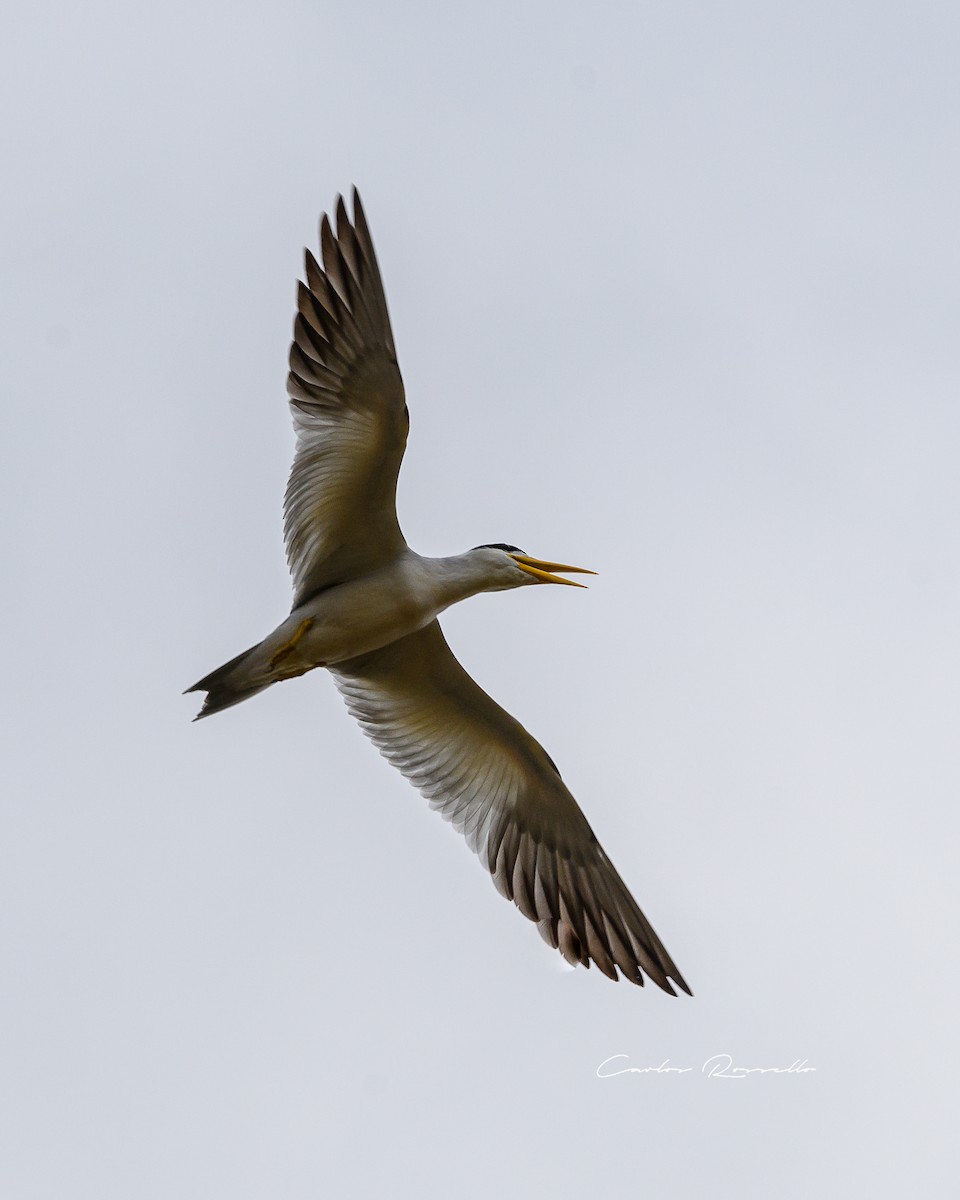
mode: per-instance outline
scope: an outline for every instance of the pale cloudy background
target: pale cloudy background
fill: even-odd
[[[955,3],[757,3],[725,4],[30,4],[4,14],[2,320],[5,758],[0,845],[0,1192],[13,1200],[389,1196],[949,1196],[955,1186],[958,617],[959,14]],[[692,1001],[567,970],[495,890],[459,839],[369,747],[319,672],[198,726],[181,688],[267,632],[288,609],[279,509],[292,443],[283,386],[296,276],[319,212],[356,181],[380,252],[414,424],[399,496],[407,537],[428,554],[504,539],[602,572],[588,593],[541,590],[479,598],[446,617],[461,659],[547,746],[697,994]],[[721,1051],[743,1066],[784,1066],[806,1057],[816,1073],[733,1082],[702,1077],[700,1064]],[[595,1078],[612,1054],[695,1069],[685,1076]]]

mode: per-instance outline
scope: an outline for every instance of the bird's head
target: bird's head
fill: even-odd
[[[469,553],[482,562],[489,573],[490,581],[485,590],[503,590],[535,583],[563,584],[580,587],[584,585],[562,577],[557,572],[570,573],[597,574],[591,570],[538,559],[528,555],[517,546],[501,543],[477,546]]]

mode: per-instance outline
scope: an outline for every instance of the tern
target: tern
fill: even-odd
[[[304,281],[299,283],[287,388],[298,443],[284,501],[285,546],[295,591],[290,616],[262,641],[186,689],[207,692],[197,720],[239,703],[277,682],[325,667],[363,730],[385,757],[462,833],[501,891],[567,961],[643,986],[645,976],[674,996],[671,981],[690,995],[690,989],[606,854],[549,755],[529,733],[473,681],[451,652],[436,617],[450,606],[482,592],[551,584],[581,585],[562,576],[594,572],[530,556],[512,544],[492,542],[451,557],[425,558],[408,547],[398,523],[394,499],[410,422],[380,272],[360,197],[353,188],[353,221],[341,196],[336,201],[336,230],[325,213],[320,224],[321,263],[306,249]]]

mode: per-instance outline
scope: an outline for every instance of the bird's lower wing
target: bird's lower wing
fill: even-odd
[[[385,648],[337,665],[330,671],[351,713],[378,748],[464,836],[490,872],[498,889],[538,925],[544,938],[572,963],[595,964],[610,978],[617,979],[617,968],[631,982],[642,985],[644,974],[673,995],[670,979],[689,994],[689,988],[605,853],[549,756],[524,728],[482,690],[456,661],[436,621]]]

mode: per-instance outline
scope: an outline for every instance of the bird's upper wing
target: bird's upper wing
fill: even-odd
[[[644,973],[672,995],[671,979],[686,992],[689,988],[605,853],[549,756],[530,734],[479,687],[455,659],[436,622],[381,649],[329,668],[350,711],[380,750],[465,836],[491,874],[499,890],[539,926],[544,938],[571,962],[596,966],[616,980],[618,967],[627,979],[642,986]]]
[[[342,197],[337,200],[335,235],[325,213],[319,229],[323,266],[306,250],[306,284],[299,284],[297,313],[289,359],[288,391],[298,442],[284,503],[287,556],[294,582],[294,608],[323,588],[364,573],[396,556],[406,546],[396,516],[395,493],[409,422],[383,288],[372,243],[359,197],[354,189],[354,224],[350,222]]]

